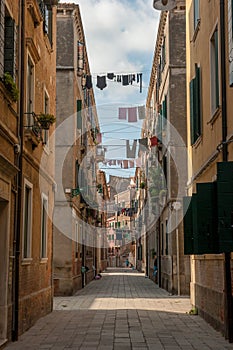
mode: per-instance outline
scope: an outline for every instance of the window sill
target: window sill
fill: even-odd
[[[21,260],[21,265],[30,265],[32,263],[33,259],[31,258],[23,258],[22,262]]]
[[[46,264],[48,262],[48,258],[41,258],[40,263],[41,264]]]
[[[213,125],[215,121],[216,121],[221,114],[221,109],[222,108],[218,107],[217,108],[213,114],[211,118],[207,123],[207,125],[209,124]]]

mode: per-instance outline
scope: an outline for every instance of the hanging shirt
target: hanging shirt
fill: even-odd
[[[111,80],[114,78],[115,78],[115,74],[113,73],[107,73],[107,78]]]
[[[127,118],[127,108],[121,107],[119,109],[119,113],[118,118],[122,120],[126,120]]]
[[[137,122],[137,108],[135,107],[129,107],[128,110],[128,122]]]
[[[138,106],[138,116],[140,120],[145,119],[145,106]]]
[[[96,86],[100,89],[102,90],[107,86],[106,81],[106,76],[97,76],[97,84]]]
[[[142,138],[144,139],[139,139],[139,152],[141,151],[143,152],[148,151],[148,138]]]
[[[124,86],[129,85],[129,75],[122,75],[122,85]]]
[[[158,145],[158,140],[156,136],[154,136],[150,138],[150,146],[153,147]]]
[[[92,87],[92,76],[91,75],[87,75],[86,78],[86,87],[87,89],[91,89]]]
[[[130,147],[129,140],[126,140],[126,148],[127,158],[135,158],[136,152],[137,140],[134,140],[133,143],[132,148]]]

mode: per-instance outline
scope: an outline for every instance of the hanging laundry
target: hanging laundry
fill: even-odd
[[[145,119],[145,106],[144,105],[142,106],[138,106],[138,116],[140,120]]]
[[[128,160],[123,160],[123,167],[124,169],[128,169]]]
[[[122,161],[121,160],[117,160],[117,165],[121,165],[120,166],[122,165]]]
[[[140,93],[142,93],[142,73],[139,73],[139,79],[140,89]]]
[[[129,107],[128,110],[128,122],[137,122],[137,107]]]
[[[119,109],[119,114],[118,118],[122,120],[126,120],[127,118],[127,108],[121,107]]]
[[[87,89],[91,89],[92,87],[92,76],[91,75],[87,75],[86,78],[86,87]]]
[[[134,161],[130,160],[129,161],[129,168],[134,168],[135,164]]]
[[[137,82],[138,84],[140,80],[139,76],[139,73],[137,73]]]
[[[158,140],[156,136],[154,136],[150,138],[150,146],[153,147],[158,145]]]
[[[116,160],[112,160],[112,164],[115,165],[116,165]]]
[[[117,82],[121,82],[121,75],[117,75]]]
[[[102,142],[102,134],[100,133],[98,133],[96,137],[96,140],[98,144]]]
[[[122,85],[125,86],[129,85],[129,75],[122,75]]]
[[[126,140],[126,150],[127,158],[135,158],[136,153],[137,141],[138,140],[134,140],[133,143],[132,148],[130,147],[129,140]]]
[[[113,80],[115,78],[115,74],[113,73],[107,73],[107,78],[111,80]]]
[[[107,86],[106,81],[106,76],[97,76],[97,84],[96,86],[100,89],[102,90]]]
[[[141,151],[143,152],[148,151],[148,138],[141,138],[143,139],[139,139],[139,152]]]
[[[136,159],[136,167],[139,167],[139,169],[142,165],[141,157],[140,157]]]

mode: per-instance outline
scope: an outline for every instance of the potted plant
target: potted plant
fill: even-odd
[[[6,72],[3,76],[3,78],[1,79],[4,85],[8,91],[11,97],[14,102],[17,102],[19,98],[19,91],[17,87],[15,82],[14,82],[13,78],[10,73]]]
[[[145,185],[146,187],[145,182],[141,182],[140,184],[140,188],[143,189],[145,189]]]
[[[55,119],[54,115],[46,113],[39,113],[41,114],[37,116],[37,120],[40,125],[42,129],[48,130],[51,125],[55,122],[56,118]]]

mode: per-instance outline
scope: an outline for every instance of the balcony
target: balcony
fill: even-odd
[[[43,140],[42,135],[42,129],[36,118],[36,114],[33,112],[29,113],[25,113],[26,115],[26,122],[24,134],[27,141],[31,141],[33,149],[38,146],[41,141]]]

